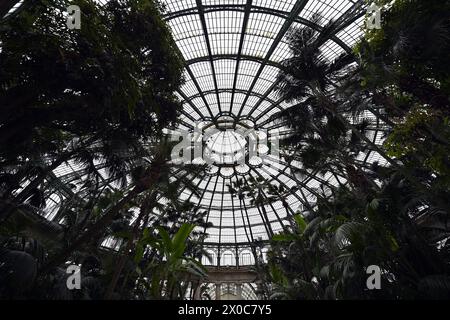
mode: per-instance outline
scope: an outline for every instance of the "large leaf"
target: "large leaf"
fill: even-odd
[[[361,232],[364,227],[364,224],[357,222],[347,222],[338,227],[335,234],[335,242],[338,247],[340,247],[346,244],[352,240],[355,236]]]
[[[302,215],[298,214],[299,215],[295,215],[294,218],[296,222],[298,228],[299,234],[303,234],[307,226],[307,224]]]
[[[159,235],[162,241],[163,246],[166,252],[171,252],[173,249],[172,242],[168,233],[163,227],[157,227],[158,232],[159,230]]]
[[[186,263],[185,267],[188,272],[201,278],[206,278],[207,276],[207,271],[202,264],[194,259],[189,259],[185,261],[187,262]]]
[[[173,251],[176,251],[184,245],[187,239],[195,227],[194,225],[190,224],[183,224],[174,236],[172,241],[172,245]]]
[[[270,276],[274,282],[275,283],[279,285],[284,287],[288,285],[288,280],[284,274],[282,269],[277,265],[273,263],[271,263],[269,267]]]
[[[293,234],[285,233],[280,233],[282,234],[277,234],[272,237],[272,240],[278,242],[291,242],[296,240],[296,238]]]

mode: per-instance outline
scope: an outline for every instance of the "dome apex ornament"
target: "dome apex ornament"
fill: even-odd
[[[251,165],[253,159],[257,158],[264,164],[267,158],[275,159],[279,159],[279,139],[268,134],[267,130],[261,129],[255,129],[247,125],[241,125],[238,123],[235,128],[227,126],[225,122],[215,126],[201,125],[196,124],[194,130],[179,130],[171,137],[173,141],[178,141],[172,151],[171,158],[174,163],[178,163],[189,164],[194,163],[200,159],[206,164],[221,167],[242,167],[246,165]]]

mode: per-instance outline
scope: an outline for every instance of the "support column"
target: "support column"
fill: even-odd
[[[242,295],[242,285],[241,283],[237,283],[236,285],[237,299],[238,300],[243,300]]]
[[[264,291],[262,283],[258,282],[257,285],[257,290],[258,294],[257,295],[259,300],[265,300],[264,297]]]
[[[215,286],[216,301],[217,300],[221,300],[221,283],[215,283],[216,288]]]

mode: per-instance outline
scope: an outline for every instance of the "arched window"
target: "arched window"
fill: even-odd
[[[255,263],[253,255],[251,251],[249,250],[244,250],[240,252],[239,257],[239,265],[244,266],[248,265],[252,265]]]
[[[235,256],[233,252],[228,250],[226,251],[224,251],[221,257],[221,259],[220,264],[223,266],[235,266],[236,264]]]

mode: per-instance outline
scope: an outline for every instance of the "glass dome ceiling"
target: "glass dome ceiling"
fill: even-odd
[[[204,144],[204,152],[210,156],[212,162],[204,174],[188,176],[198,190],[197,194],[185,188],[179,199],[195,203],[201,211],[207,211],[207,221],[214,225],[204,231],[208,234],[204,244],[218,262],[228,258],[228,264],[241,260],[244,253],[248,255],[249,243],[269,240],[270,234],[280,232],[284,225],[288,225],[288,217],[315,204],[316,200],[314,194],[323,185],[335,185],[346,182],[344,178],[333,172],[321,174],[303,169],[301,163],[295,160],[288,163],[285,158],[272,155],[267,149],[285,135],[289,133],[289,129],[277,120],[277,113],[295,104],[288,103],[278,96],[275,90],[281,62],[291,55],[287,42],[288,32],[291,28],[306,26],[319,30],[329,21],[335,21],[335,33],[323,44],[322,51],[326,58],[332,60],[352,47],[361,36],[366,12],[365,1],[339,0],[163,0],[166,9],[163,16],[171,28],[175,42],[185,61],[185,83],[177,93],[184,106],[176,128],[168,133],[182,135],[187,132],[192,133],[198,128],[211,130]],[[245,183],[258,177],[273,184],[297,189],[284,195],[282,200],[265,204],[263,209],[254,205],[254,199],[233,197],[228,186],[240,179]],[[249,156],[249,140],[242,134],[246,130],[253,130],[258,138],[268,142],[257,150],[265,157]],[[60,181],[69,182],[81,174],[75,166],[68,165],[57,169],[54,173]],[[374,119],[368,137],[376,143],[382,142],[382,122],[366,111],[364,118]],[[384,162],[374,151],[359,155],[358,160],[369,163],[376,161]],[[323,18],[323,26],[313,23],[311,17],[318,12]],[[173,180],[187,175],[184,170],[174,170]],[[293,173],[293,168],[300,169],[301,173]],[[225,253],[233,256],[223,258]],[[107,0],[97,0],[104,4]]]
[[[320,30],[320,26],[309,21],[315,13],[321,13],[325,24],[331,20],[337,23],[336,32],[322,47],[324,55],[331,60],[351,48],[361,35],[365,12],[364,1],[333,0],[165,0],[166,10],[164,15],[173,32],[174,39],[186,62],[185,73],[186,82],[178,94],[183,103],[183,110],[179,120],[179,130],[193,132],[198,122],[221,129],[221,119],[226,118],[236,126],[245,124],[267,133],[270,142],[288,133],[288,129],[275,121],[277,113],[291,106],[278,96],[275,91],[280,63],[291,54],[286,41],[288,31],[292,28],[305,25]],[[310,203],[315,203],[314,191],[325,181],[335,185],[338,179],[344,180],[333,173],[317,176],[312,172],[301,177],[295,175],[283,158],[267,156],[264,161],[252,158],[239,165],[227,165],[238,159],[246,144],[244,137],[232,132],[223,131],[213,134],[206,143],[205,152],[214,152],[216,161],[209,169],[207,177],[192,177],[200,193],[199,197],[186,190],[180,197],[198,204],[199,208],[208,211],[207,220],[215,225],[207,230],[208,235],[205,244],[214,247],[243,245],[258,240],[268,240],[270,228],[274,233],[283,229],[281,224],[287,224],[286,218]],[[265,205],[267,216],[249,198],[241,199],[232,196],[227,187],[238,179],[247,180],[260,177],[274,184],[282,184],[289,188],[297,185],[299,190],[286,196],[287,208],[279,201]],[[366,161],[375,155],[363,155],[361,160]],[[295,160],[291,165],[301,167]],[[375,131],[373,139],[377,139]]]

